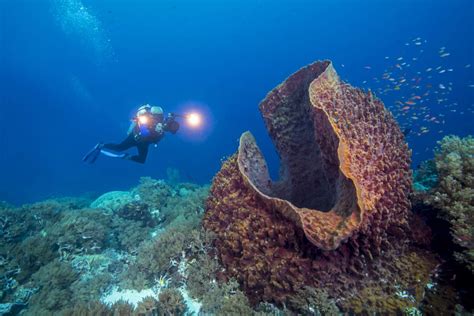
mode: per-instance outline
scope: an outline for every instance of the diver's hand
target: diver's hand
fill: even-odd
[[[157,123],[155,129],[155,130],[158,134],[162,134],[163,132],[163,124],[161,123]]]

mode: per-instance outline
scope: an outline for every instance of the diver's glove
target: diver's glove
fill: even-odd
[[[155,129],[155,131],[159,134],[163,134],[163,124],[161,123],[157,123]]]

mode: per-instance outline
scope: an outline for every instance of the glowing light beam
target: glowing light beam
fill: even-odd
[[[186,114],[186,121],[189,126],[193,128],[196,128],[201,126],[202,124],[202,116],[198,113],[197,113],[193,112],[195,113],[190,113]]]

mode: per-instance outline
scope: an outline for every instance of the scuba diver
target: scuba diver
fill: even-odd
[[[165,135],[165,131],[175,135],[180,127],[179,123],[175,120],[176,114],[170,113],[165,119],[163,110],[161,107],[145,104],[139,108],[129,128],[126,138],[120,144],[112,143],[99,143],[88,153],[84,156],[83,161],[91,164],[95,162],[100,154],[115,158],[130,160],[139,163],[145,163],[148,153],[149,145],[153,144],[157,145]],[[119,153],[136,146],[138,153],[137,155],[131,155],[127,153]]]

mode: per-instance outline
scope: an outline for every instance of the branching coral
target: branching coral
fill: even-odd
[[[69,264],[56,260],[44,266],[37,272],[33,275],[32,279],[35,285],[40,289],[31,299],[30,313],[35,314],[47,314],[61,309],[68,306],[72,298],[72,291],[70,290],[70,286],[78,277],[77,273],[71,268]]]
[[[159,293],[159,309],[161,315],[178,315],[176,316],[184,315],[187,309],[184,299],[181,293],[176,289],[165,289]]]
[[[140,179],[140,183],[137,188],[133,190],[133,194],[139,196],[141,200],[148,204],[152,207],[157,207],[162,208],[166,203],[166,199],[172,195],[172,188],[163,181],[161,180],[155,180],[149,177],[143,177]]]
[[[212,289],[204,295],[202,302],[203,304],[202,309],[202,313],[206,315],[252,315],[253,311],[249,304],[249,301],[245,295],[239,289],[239,285],[234,279],[226,283],[212,287]]]
[[[205,253],[206,254],[201,254],[190,264],[189,269],[189,275],[187,281],[187,286],[191,296],[200,300],[212,289],[218,284],[218,280],[215,280],[219,273],[220,266],[216,259],[211,257],[209,254]]]
[[[111,191],[113,192],[108,192],[102,195],[90,204],[90,207],[94,209],[101,209],[106,211],[110,213],[114,212],[121,207],[126,204],[134,201],[135,199],[133,195],[129,192],[125,191]]]
[[[124,314],[116,313],[114,314],[112,309],[108,306],[97,301],[91,301],[91,302],[75,304],[73,307],[69,307],[62,310],[56,314],[63,316],[91,316],[95,315],[100,316],[115,316],[122,315],[124,316],[132,314]]]
[[[178,194],[168,199],[165,207],[160,211],[165,220],[163,224],[167,225],[176,220],[187,220],[192,218],[201,217],[204,212],[205,205],[205,201],[208,195],[209,190],[208,187],[186,187],[182,185],[177,186]]]
[[[145,203],[139,201],[135,201],[126,204],[119,208],[117,212],[118,216],[119,216],[125,219],[140,222],[142,226],[152,227],[156,225],[156,221],[152,215],[149,210],[149,206]]]
[[[292,310],[296,311],[300,314],[307,315],[320,315],[335,316],[340,314],[340,312],[334,301],[329,298],[327,294],[324,290],[317,289],[309,287],[305,287],[297,291],[295,295],[291,298],[289,302],[289,306]]]
[[[208,244],[207,240],[209,234],[198,230],[196,226],[200,224],[193,221],[184,221],[180,223],[169,227],[162,233],[154,239],[143,243],[138,250],[138,255],[135,262],[130,267],[126,273],[126,278],[135,287],[151,286],[159,276],[176,272],[178,270],[180,262],[190,256],[194,256],[201,252],[205,252]]]
[[[48,228],[45,233],[55,240],[61,259],[65,260],[70,259],[71,255],[88,253],[88,254],[101,252],[107,244],[110,227],[109,226],[110,217],[97,209],[84,209],[79,212],[64,212],[58,225],[53,225]]]
[[[19,259],[18,262],[21,269],[17,279],[22,282],[28,279],[32,273],[36,272],[38,269],[52,261],[54,258],[58,257],[58,253],[55,250],[54,241],[50,238],[39,236],[31,236],[23,241],[13,249],[13,253],[15,258]]]
[[[110,241],[113,241],[112,246],[117,249],[128,252],[129,253],[136,254],[139,247],[142,242],[149,239],[151,235],[152,228],[148,227],[143,227],[142,223],[137,221],[127,220],[121,218],[113,217],[111,225],[111,233],[115,237]]]
[[[0,311],[16,313],[23,309],[22,313],[34,315],[51,315],[183,315],[185,308],[181,293],[176,290],[165,291],[165,287],[176,285],[183,286],[186,280],[188,264],[193,259],[208,252],[212,233],[201,231],[201,219],[208,188],[186,183],[171,187],[163,182],[146,178],[138,188],[129,192],[114,192],[104,195],[95,201],[92,208],[88,207],[90,200],[69,198],[50,200],[16,208],[2,203],[0,207]],[[158,297],[142,301],[134,311],[134,306],[123,302],[108,306],[95,301],[113,284],[137,285],[138,288],[153,285],[159,276],[166,277],[166,286],[161,286],[162,304],[157,303]],[[164,207],[169,230],[163,230],[163,222],[156,216]],[[126,270],[133,280],[119,280]]]
[[[151,297],[146,297],[140,302],[134,312],[134,315],[139,316],[151,316],[158,315],[159,309],[159,303],[155,298]]]
[[[462,139],[455,136],[446,136],[439,144],[440,148],[435,152],[435,160],[436,168],[439,178],[439,183],[434,189],[432,196],[429,200],[430,203],[441,210],[440,216],[450,223],[452,236],[454,242],[461,247],[462,251],[455,253],[456,259],[463,264],[472,272],[474,272],[474,161],[474,138],[469,136]]]

